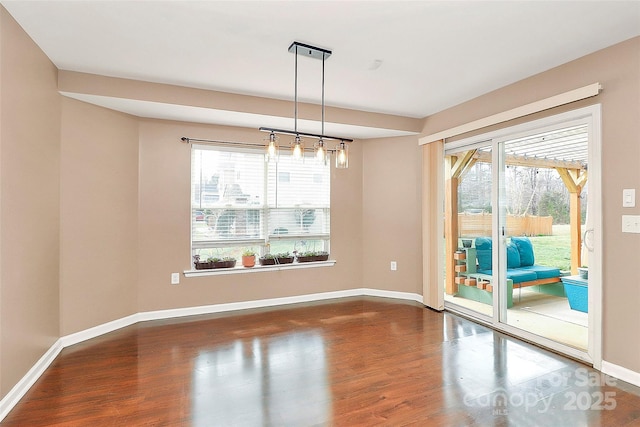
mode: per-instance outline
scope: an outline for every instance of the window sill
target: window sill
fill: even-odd
[[[326,261],[320,261],[304,263],[296,263],[276,265],[261,266],[257,264],[253,267],[249,268],[242,267],[241,265],[233,268],[208,269],[206,270],[187,270],[183,272],[185,277],[194,277],[220,275],[234,274],[255,273],[274,271],[297,269],[304,269],[322,267],[330,267],[336,264],[336,260],[330,260]]]

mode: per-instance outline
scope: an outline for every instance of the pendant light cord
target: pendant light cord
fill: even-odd
[[[327,58],[331,56],[332,52],[328,50],[295,41],[289,46],[288,51],[295,54],[294,63],[294,130],[279,129],[267,127],[259,127],[260,131],[270,132],[272,134],[282,134],[296,136],[293,142],[294,154],[296,157],[299,150],[304,150],[301,140],[302,137],[310,137],[318,139],[317,148],[318,154],[330,152],[341,153],[343,157],[347,157],[346,150],[346,143],[354,141],[352,139],[326,135],[324,134],[325,128],[325,115],[326,111],[325,100],[325,62]],[[319,134],[298,131],[298,56],[300,52],[305,56],[317,59],[322,59],[322,77],[321,81],[322,85],[321,106],[321,133]],[[333,150],[327,150],[325,143],[326,139],[338,141],[337,147]],[[346,168],[346,161],[343,166],[336,166],[342,168]],[[299,51],[300,46],[303,50]]]
[[[294,131],[297,133],[298,107],[298,92],[297,88],[298,80],[298,47],[296,44],[295,49],[295,70],[294,77],[295,75],[294,81],[295,79],[294,92]]]
[[[324,135],[325,112],[325,56],[323,52],[322,59],[322,109],[321,130],[321,134]]]

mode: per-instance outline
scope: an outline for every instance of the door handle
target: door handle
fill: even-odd
[[[594,248],[592,244],[591,243],[591,238],[594,232],[594,228],[589,228],[584,231],[583,238],[583,242],[588,251],[593,252]]]

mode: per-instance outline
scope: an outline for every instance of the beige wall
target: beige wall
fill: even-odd
[[[71,94],[92,95],[109,98],[121,98],[188,107],[200,107],[220,110],[263,115],[267,117],[290,119],[294,106],[292,101],[279,100],[261,97],[228,93],[157,83],[96,75],[63,70],[59,71],[58,90]],[[336,123],[410,132],[419,132],[422,125],[421,119],[326,106],[326,124]],[[298,102],[298,117],[302,120],[315,120],[322,114],[320,105]],[[272,123],[272,127],[279,127]]]
[[[422,294],[421,198],[421,154],[417,136],[411,137],[374,139],[363,141],[363,205],[362,209],[363,239],[363,286],[369,288]],[[390,261],[397,261],[397,271],[390,271]]]
[[[364,287],[421,293],[420,187],[421,154],[415,137],[353,142],[349,170],[332,170],[332,232],[331,253],[338,263],[332,267],[261,273],[183,278],[178,286],[170,285],[170,273],[190,269],[189,240],[189,193],[190,149],[179,137],[258,141],[265,137],[257,130],[138,119],[61,97],[56,91],[57,70],[0,6],[0,395],[4,396],[58,337],[138,312],[298,295]],[[640,39],[635,39],[486,95],[426,119],[426,134],[597,81],[603,82],[605,90],[598,98],[578,104],[603,103],[604,309],[604,359],[640,373],[640,338],[631,327],[640,323],[640,271],[636,268],[638,236],[620,233],[620,214],[640,213],[640,208],[621,209],[621,188],[638,187],[640,151],[638,118],[640,114]],[[398,261],[398,272],[389,272],[390,260]]]
[[[170,274],[190,269],[190,146],[180,141],[180,137],[256,142],[262,141],[266,135],[256,130],[149,120],[140,123],[140,184],[139,227],[140,233],[138,299],[140,312],[146,311],[282,297],[357,288],[362,284],[361,264],[362,260],[362,156],[360,143],[356,141],[350,146],[350,164],[347,170],[336,170],[332,166],[331,187],[331,257],[338,261],[334,267],[229,275],[220,275],[190,278],[181,277],[180,285],[170,285]]]
[[[66,335],[133,314],[137,312],[138,220],[138,122],[136,118],[68,98],[62,98],[60,228],[61,235],[60,286],[60,335]]]
[[[621,233],[621,214],[640,214],[640,202],[633,208],[622,208],[622,188],[635,188],[640,192],[640,91],[640,38],[634,38],[493,92],[427,118],[424,133],[430,134],[480,118],[599,81],[605,89],[596,97],[534,115],[500,126],[502,127],[597,103],[602,104],[602,193],[603,219],[603,358],[607,361],[640,373],[640,338],[636,325],[640,324],[640,271],[637,267],[639,258],[640,235]]]
[[[60,99],[56,89],[57,69],[25,34],[6,11],[0,7],[0,244],[0,395],[4,396],[49,348],[59,338],[58,276],[59,272],[59,170]]]

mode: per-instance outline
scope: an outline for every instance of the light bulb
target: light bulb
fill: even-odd
[[[302,160],[303,158],[303,148],[300,137],[296,136],[292,150],[292,155],[294,160]]]
[[[275,142],[269,142],[268,148],[267,149],[268,155],[270,158],[274,158],[276,154],[276,149]]]
[[[336,168],[348,168],[348,148],[344,142],[340,142],[340,143],[336,149]]]
[[[323,140],[319,140],[316,147],[316,159],[319,163],[324,164],[326,164],[327,154],[326,149],[324,145],[324,141]]]
[[[272,160],[277,160],[278,152],[278,147],[275,134],[271,131],[269,138],[269,139],[266,150],[266,159],[267,161]]]

